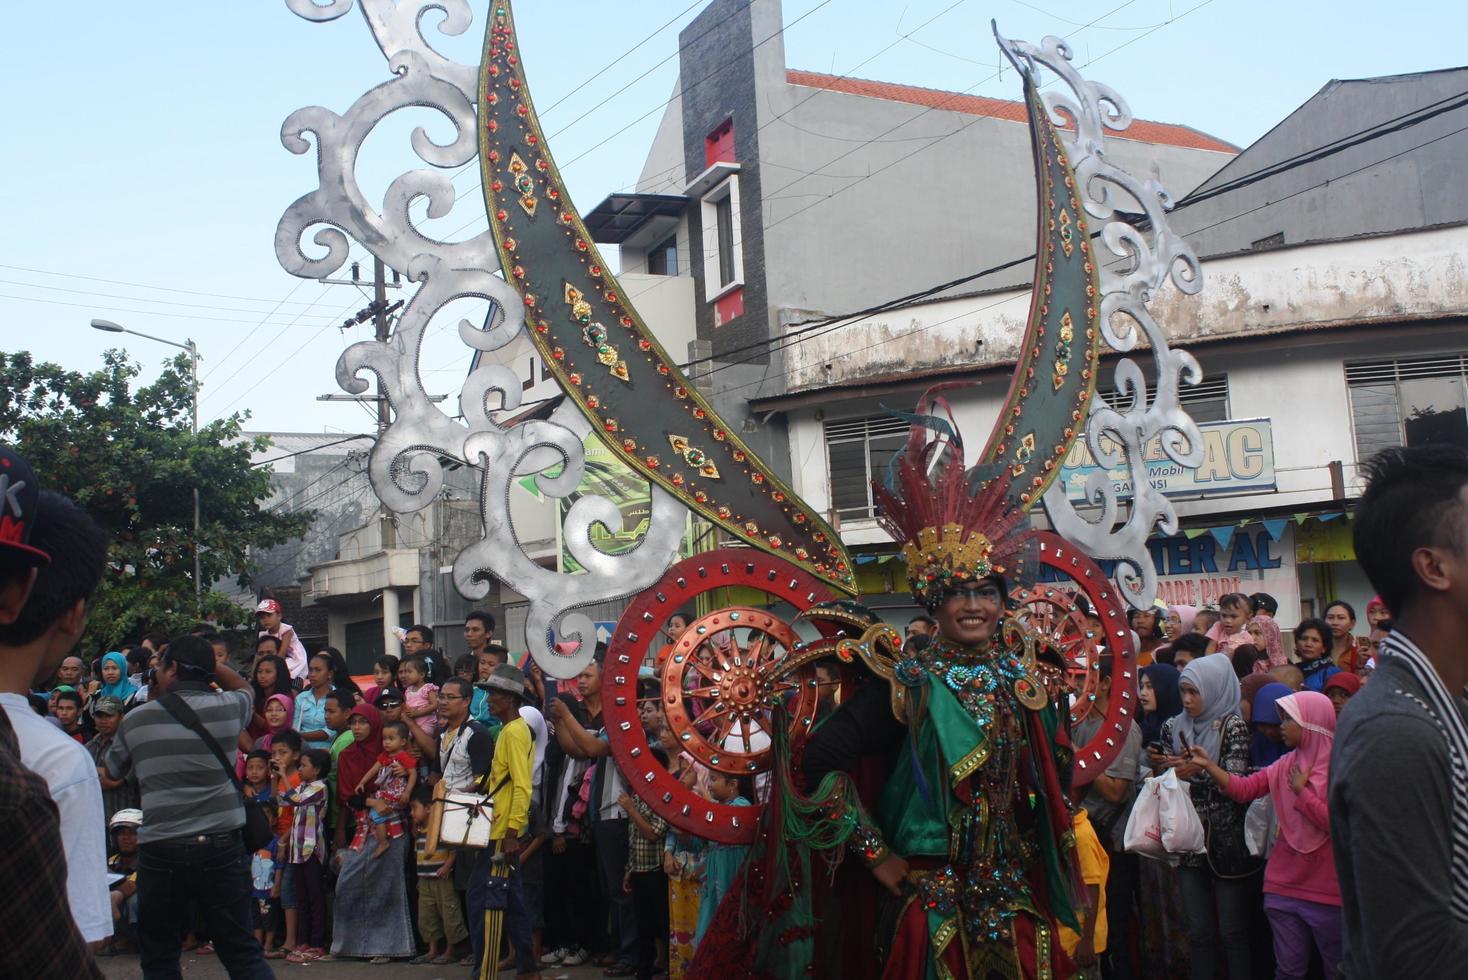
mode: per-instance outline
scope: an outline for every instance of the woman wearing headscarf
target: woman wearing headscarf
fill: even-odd
[[[93,697],[113,697],[125,704],[138,691],[138,685],[132,682],[128,675],[128,664],[124,653],[114,651],[104,655],[101,659],[99,668],[102,684]]]
[[[1288,686],[1272,680],[1260,688],[1253,698],[1250,716],[1250,726],[1253,731],[1250,746],[1250,765],[1252,770],[1259,770],[1269,766],[1288,751],[1282,736],[1282,719],[1277,706],[1281,699],[1293,693]]]
[[[1289,661],[1283,645],[1282,634],[1278,624],[1271,616],[1259,615],[1250,619],[1246,625],[1246,630],[1250,635],[1252,644],[1259,649],[1268,652],[1268,668],[1287,665]]]
[[[1163,622],[1165,643],[1153,651],[1154,662],[1172,663],[1171,645],[1180,637],[1192,631],[1197,614],[1197,608],[1191,605],[1177,604],[1170,606]]]
[[[1308,691],[1286,695],[1278,700],[1284,740],[1291,750],[1268,767],[1249,776],[1240,776],[1218,767],[1196,744],[1190,757],[1203,768],[1231,800],[1243,804],[1270,793],[1279,825],[1279,836],[1269,858],[1264,877],[1265,909],[1272,926],[1278,977],[1294,979],[1307,976],[1312,940],[1321,957],[1326,978],[1335,976],[1341,953],[1341,899],[1331,846],[1327,798],[1330,761],[1336,722],[1336,711],[1327,696]]]
[[[1337,717],[1350,699],[1361,690],[1363,681],[1361,676],[1342,672],[1331,676],[1325,681],[1323,693],[1332,701]]]
[[[291,700],[287,695],[275,694],[267,698],[261,712],[266,722],[266,732],[253,742],[253,749],[267,752],[271,750],[275,736],[291,728]],[[246,752],[242,751],[237,754],[237,773],[243,778],[246,756]]]
[[[1246,980],[1252,973],[1249,923],[1256,910],[1249,896],[1258,889],[1252,881],[1261,863],[1249,853],[1244,837],[1245,807],[1226,797],[1189,754],[1195,746],[1233,775],[1245,776],[1249,768],[1249,728],[1239,714],[1240,685],[1228,656],[1205,656],[1188,663],[1179,679],[1184,711],[1162,727],[1162,741],[1177,775],[1191,783],[1192,803],[1204,827],[1207,853],[1181,855],[1178,872],[1186,918],[1192,980],[1213,980],[1219,958],[1214,929],[1222,937],[1223,957],[1230,980]]]
[[[356,832],[349,846],[336,851],[339,861],[331,954],[320,959],[366,958],[376,965],[415,955],[416,949],[407,896],[406,867],[414,841],[401,819],[396,816],[386,824],[390,849],[379,858],[374,858],[375,845],[366,812],[361,807],[355,808]],[[360,703],[351,710],[348,723],[355,740],[338,755],[338,798],[349,807],[357,785],[382,753],[382,721],[376,707]]]
[[[251,684],[255,698],[255,712],[247,733],[254,738],[260,738],[270,732],[270,727],[264,719],[264,710],[267,700],[277,695],[286,698],[287,716],[294,716],[294,693],[286,660],[278,655],[268,655],[257,658],[251,677]]]
[[[1138,864],[1138,917],[1141,954],[1138,975],[1165,980],[1186,977],[1188,969],[1187,940],[1176,868],[1164,861],[1144,860]],[[1179,685],[1180,672],[1170,664],[1155,663],[1139,670],[1138,700],[1141,711],[1138,721],[1144,747],[1140,761],[1144,774],[1161,772],[1163,755],[1148,753],[1147,746],[1161,746],[1163,724],[1183,711]]]

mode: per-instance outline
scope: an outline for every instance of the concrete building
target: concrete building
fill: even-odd
[[[1164,598],[1207,603],[1226,591],[1269,591],[1281,600],[1280,618],[1288,625],[1341,597],[1362,615],[1371,590],[1353,559],[1348,511],[1360,488],[1358,464],[1383,447],[1431,440],[1468,445],[1468,269],[1468,183],[1453,162],[1468,151],[1468,70],[1458,70],[1331,84],[1181,201],[1172,227],[1188,235],[1203,260],[1207,285],[1196,297],[1164,290],[1153,309],[1173,345],[1193,351],[1205,368],[1204,382],[1184,392],[1184,403],[1203,426],[1209,460],[1195,478],[1175,480],[1161,458],[1154,473],[1168,482],[1184,529],[1176,538],[1153,540],[1152,551]],[[865,481],[885,465],[903,428],[883,407],[904,405],[935,380],[977,382],[976,388],[950,394],[963,429],[981,438],[991,429],[1006,389],[1027,307],[1028,293],[1023,287],[912,304],[810,336],[785,350],[780,393],[751,399],[756,414],[779,413],[787,420],[795,485],[808,501],[831,510],[850,545],[881,562],[890,549],[873,521]],[[1065,476],[1082,485],[1090,459],[1078,450]],[[1115,398],[1109,367],[1102,367],[1101,396]]]

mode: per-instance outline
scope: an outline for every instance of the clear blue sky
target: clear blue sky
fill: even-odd
[[[354,288],[299,281],[278,268],[271,243],[278,218],[290,201],[316,187],[314,154],[296,157],[279,144],[279,124],[296,108],[314,103],[339,111],[386,76],[386,65],[358,11],[329,24],[312,24],[291,15],[282,0],[176,3],[93,1],[12,5],[3,77],[7,100],[6,201],[0,275],[0,349],[24,349],[74,369],[90,368],[116,339],[86,326],[95,315],[150,333],[197,340],[204,355],[204,418],[248,407],[254,429],[364,431],[370,420],[357,405],[317,403],[314,395],[335,390],[334,363],[346,344],[369,336],[367,327],[344,334],[333,325],[366,302]],[[997,56],[987,25],[992,16],[1008,36],[1037,40],[1046,33],[1068,34],[1088,75],[1116,86],[1140,117],[1188,124],[1245,147],[1333,78],[1357,78],[1458,66],[1468,17],[1460,3],[1290,0],[958,0],[783,0],[789,66],[962,91],[1016,98],[1013,72],[992,79]],[[566,172],[582,210],[635,181],[664,103],[675,87],[677,31],[704,6],[700,2],[629,54],[626,50],[689,6],[688,0],[520,0],[517,10],[525,63],[539,107],[563,100],[544,120],[562,162],[608,139]],[[442,141],[449,127],[425,109],[400,115],[372,136],[363,167],[365,190],[378,201],[390,178],[418,162],[406,138],[420,124]],[[449,329],[433,335],[423,358],[431,388],[454,395],[469,358]],[[484,227],[473,171],[459,179],[460,201],[438,230]],[[482,25],[478,21],[465,35],[438,43],[441,50],[468,63],[476,59]],[[128,337],[124,346],[151,367],[171,352]],[[577,122],[578,115],[626,85],[604,108]],[[584,81],[625,52],[623,59],[588,86]]]

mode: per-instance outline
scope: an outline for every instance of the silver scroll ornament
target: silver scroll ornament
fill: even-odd
[[[442,491],[445,462],[473,466],[479,471],[482,538],[460,551],[452,569],[456,589],[470,600],[487,596],[491,574],[526,597],[530,605],[524,643],[536,661],[552,677],[572,678],[589,662],[594,650],[592,621],[576,608],[632,595],[654,583],[675,560],[684,530],[686,507],[653,484],[649,527],[639,546],[615,557],[596,549],[589,534],[594,523],[620,530],[623,518],[614,501],[584,494],[564,514],[563,544],[586,571],[569,575],[536,565],[520,545],[510,517],[510,492],[517,477],[533,476],[542,495],[560,499],[575,491],[585,470],[583,439],[591,428],[568,401],[548,418],[504,427],[492,418],[492,410],[518,408],[522,391],[518,377],[502,364],[484,363],[466,379],[459,394],[459,421],[446,415],[431,401],[420,380],[419,349],[430,323],[443,307],[460,298],[480,298],[493,304],[483,326],[461,318],[457,334],[470,351],[493,352],[515,339],[524,327],[523,307],[516,290],[498,275],[498,259],[488,230],[458,243],[436,240],[414,225],[409,207],[424,197],[430,219],[446,216],[457,198],[447,170],[470,164],[476,157],[476,68],[444,58],[421,33],[424,15],[442,11],[439,33],[455,37],[469,27],[473,17],[467,0],[361,0],[361,10],[392,76],[366,92],[343,115],[315,105],[293,112],[282,127],[282,142],[291,153],[305,154],[316,137],[319,186],[287,207],[276,230],[275,249],[281,265],[293,275],[319,280],[344,265],[352,239],[418,286],[388,340],[356,342],[337,361],[339,387],[352,394],[366,393],[371,373],[395,416],[373,445],[368,469],[372,487],[386,509],[405,514],[426,508]],[[413,106],[441,112],[454,125],[454,140],[436,145],[420,127],[411,136],[412,151],[433,169],[412,169],[391,181],[380,213],[370,206],[357,183],[356,163],[365,139],[389,113]],[[317,23],[337,19],[352,10],[354,0],[285,0],[292,12]],[[582,641],[573,655],[560,654],[550,643],[551,630],[564,639]],[[318,225],[312,240],[327,253],[314,259],[301,248],[305,233]]]
[[[1000,39],[1013,53],[1054,72],[1064,86],[1042,93],[1048,112],[1065,140],[1079,195],[1112,261],[1098,250],[1101,295],[1100,325],[1105,344],[1118,353],[1130,352],[1144,339],[1148,346],[1156,379],[1156,395],[1149,400],[1144,371],[1133,357],[1119,359],[1114,374],[1119,404],[1129,404],[1125,411],[1093,397],[1085,432],[1086,444],[1101,468],[1087,479],[1084,515],[1070,502],[1063,480],[1052,483],[1043,498],[1046,514],[1057,532],[1098,559],[1116,561],[1114,576],[1130,604],[1141,609],[1153,603],[1158,582],[1146,542],[1155,528],[1172,535],[1178,529],[1175,507],[1148,479],[1144,449],[1156,438],[1169,459],[1192,470],[1203,461],[1203,445],[1196,423],[1180,404],[1180,386],[1199,384],[1203,376],[1197,360],[1186,351],[1170,349],[1164,332],[1147,309],[1150,299],[1169,280],[1185,294],[1196,294],[1203,286],[1202,270],[1190,245],[1168,225],[1172,197],[1155,177],[1142,180],[1106,160],[1105,131],[1122,132],[1134,121],[1126,102],[1108,86],[1083,79],[1071,63],[1072,51],[1063,40],[1049,35],[1038,45]],[[1133,490],[1128,497],[1116,492],[1107,471],[1125,464]],[[1141,208],[1141,220],[1124,208]],[[1120,517],[1124,501],[1130,503],[1124,520]]]

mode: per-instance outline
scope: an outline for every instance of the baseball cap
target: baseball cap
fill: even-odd
[[[382,707],[386,701],[394,701],[400,703],[404,701],[404,694],[401,689],[394,687],[384,687],[375,694],[373,703],[375,707]]]
[[[263,613],[279,614],[282,610],[278,601],[270,598],[266,598],[261,600],[257,605],[255,611],[257,615]]]
[[[8,447],[0,446],[0,561],[27,567],[49,563],[50,557],[47,553],[29,544],[40,491],[39,484],[28,462]]]
[[[143,821],[143,814],[141,810],[136,808],[124,808],[116,812],[109,822],[109,828],[115,829],[119,827],[139,827]]]
[[[96,699],[93,703],[93,714],[118,715],[123,713],[124,706],[122,700],[113,696],[103,696]]]

